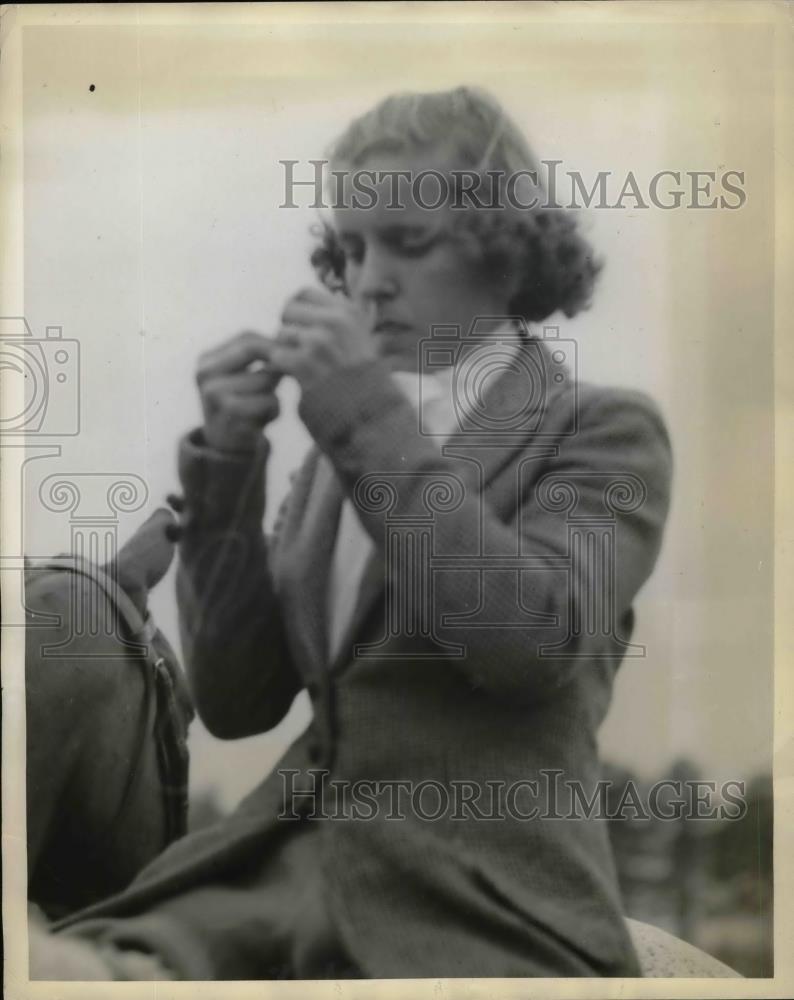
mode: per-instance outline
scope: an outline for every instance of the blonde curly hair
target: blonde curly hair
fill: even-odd
[[[537,163],[522,134],[495,99],[478,88],[462,86],[449,91],[393,94],[352,122],[327,153],[332,169],[360,167],[372,154],[425,150],[442,147],[453,152],[456,162],[478,174],[486,187],[486,173],[496,174],[503,194],[505,180],[521,173],[539,176]],[[575,215],[559,207],[544,205],[525,209],[511,205],[499,208],[471,206],[456,214],[455,236],[481,255],[483,266],[495,275],[517,267],[524,277],[509,307],[512,313],[538,323],[560,309],[569,318],[589,306],[602,261],[596,260],[592,246],[580,233]],[[310,259],[321,281],[331,288],[345,288],[345,256],[332,228],[325,224],[315,232],[321,241]]]

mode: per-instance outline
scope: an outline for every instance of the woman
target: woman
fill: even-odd
[[[667,434],[653,403],[636,393],[576,385],[562,351],[530,336],[526,326],[560,310],[570,317],[587,305],[599,269],[570,216],[551,208],[496,207],[456,196],[455,176],[464,171],[500,186],[536,167],[522,137],[493,100],[463,86],[451,92],[392,96],[352,124],[330,152],[331,168],[343,172],[342,196],[314,261],[326,287],[302,290],[288,301],[275,339],[244,333],[201,358],[198,379],[205,424],[182,442],[178,464],[185,493],[178,588],[186,663],[199,713],[216,736],[237,739],[278,725],[302,687],[311,695],[315,717],[274,771],[229,819],[168,849],[127,891],[71,921],[65,932],[116,978],[260,978],[635,975],[638,967],[622,917],[605,826],[556,801],[560,778],[593,793],[600,775],[594,739],[633,626],[632,601],[656,562],[668,505],[671,464]],[[275,384],[286,375],[300,386],[299,414],[315,441],[268,540],[261,531],[268,444],[261,431],[278,413]],[[408,182],[394,208],[394,171],[411,178],[431,169],[451,180],[444,203],[432,209],[420,189]],[[374,197],[358,200],[363,172]],[[431,809],[428,788],[448,807]]]

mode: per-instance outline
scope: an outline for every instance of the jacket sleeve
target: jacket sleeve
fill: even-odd
[[[208,448],[199,428],[182,439],[179,448],[179,474],[185,498],[177,575],[177,597],[181,635],[188,678],[198,713],[211,734],[224,739],[239,738],[265,732],[281,722],[302,684],[288,649],[282,617],[270,570],[270,550],[275,541],[266,540],[262,525],[265,502],[265,468],[270,446],[264,436],[253,454],[228,454]]]
[[[478,538],[485,540],[487,554],[528,556],[533,569],[520,573],[520,595],[517,599],[516,572],[447,571],[433,573],[432,613],[438,636],[463,646],[465,653],[458,661],[465,682],[499,697],[535,702],[560,688],[596,659],[620,661],[619,648],[582,628],[565,647],[565,655],[546,655],[549,648],[565,639],[569,626],[589,610],[581,606],[601,586],[601,598],[630,631],[632,600],[656,564],[668,507],[672,461],[668,435],[653,402],[639,392],[602,390],[581,394],[578,433],[562,439],[558,455],[543,462],[514,460],[516,497],[511,514],[497,516],[472,462],[439,454],[438,445],[417,433],[416,412],[391,378],[383,361],[369,361],[327,377],[303,396],[299,412],[321,449],[329,455],[369,534],[383,554],[385,535],[384,514],[356,503],[356,488],[363,476],[376,472],[400,477],[400,512],[421,514],[432,474],[439,472],[454,476],[462,485],[462,500],[434,518],[433,553],[443,556],[477,553]],[[635,508],[617,493],[611,515],[614,526],[614,576],[603,580],[604,566],[583,546],[570,546],[568,516],[574,500],[577,523],[603,521],[606,482],[629,477],[643,495]],[[478,601],[485,604],[495,624],[477,628],[462,622],[462,616],[475,610]],[[538,615],[532,627],[515,627],[516,604]],[[393,570],[386,567],[387,585],[394,580]],[[551,476],[548,485],[544,499],[542,479]]]

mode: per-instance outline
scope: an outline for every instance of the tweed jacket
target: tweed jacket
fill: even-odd
[[[537,408],[527,417],[525,377],[506,371],[484,390],[482,425],[461,427],[442,448],[422,431],[416,412],[390,377],[386,363],[375,359],[329,375],[302,395],[299,412],[315,443],[294,480],[270,538],[262,531],[268,442],[264,437],[254,456],[213,453],[195,431],[180,446],[180,474],[186,497],[178,588],[185,659],[198,713],[216,736],[234,739],[270,730],[283,719],[299,690],[308,689],[315,717],[274,770],[225,823],[175,844],[124,893],[95,913],[136,914],[160,898],[242,865],[268,848],[299,814],[316,822],[318,851],[335,925],[363,974],[374,977],[635,975],[638,969],[622,914],[605,822],[596,816],[569,818],[571,802],[556,801],[558,789],[575,780],[591,796],[601,775],[595,735],[609,705],[615,670],[632,647],[633,601],[657,560],[669,501],[672,451],[656,405],[640,393],[549,379]],[[375,544],[350,626],[336,658],[327,656],[327,578],[343,494],[351,498]],[[370,808],[356,811],[339,789],[368,788]],[[494,808],[487,789],[514,788],[513,808]],[[394,808],[395,781],[408,788],[408,808]],[[424,782],[421,810],[409,791]],[[552,352],[539,341],[544,365]],[[453,804],[439,811],[445,793]]]

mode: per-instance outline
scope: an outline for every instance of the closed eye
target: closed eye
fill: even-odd
[[[356,263],[362,263],[364,255],[364,242],[360,237],[353,235],[342,235],[339,239],[339,244],[345,256],[346,260]]]
[[[438,231],[418,226],[414,227],[401,225],[381,229],[377,235],[378,243],[393,253],[403,257],[416,258],[423,256],[436,246],[440,238]],[[363,262],[366,254],[366,240],[357,233],[339,233],[338,242],[347,262],[359,265]]]
[[[438,241],[437,232],[423,227],[409,227],[401,226],[385,230],[382,234],[382,238],[385,243],[398,252],[410,256],[420,256],[429,251]]]

